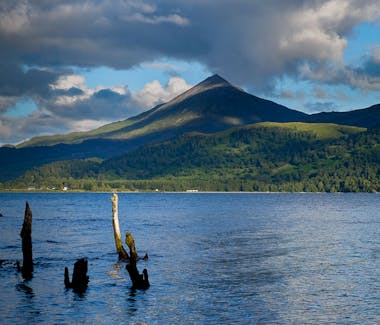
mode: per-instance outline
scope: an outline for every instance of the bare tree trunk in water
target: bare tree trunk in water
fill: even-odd
[[[24,220],[22,228],[20,235],[22,239],[23,263],[21,269],[24,280],[29,280],[33,277],[32,273],[34,270],[33,264],[32,247],[32,240],[31,236],[32,228],[32,212],[30,209],[29,204],[30,203],[26,202],[25,212],[24,216]]]
[[[127,253],[122,244],[121,237],[119,222],[118,213],[118,196],[115,192],[110,198],[112,203],[112,209],[114,236],[116,248],[120,260],[128,260],[129,258],[128,254]]]

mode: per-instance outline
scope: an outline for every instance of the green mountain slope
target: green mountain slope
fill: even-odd
[[[311,123],[293,122],[285,123],[267,122],[263,122],[251,127],[258,128],[263,127],[284,129],[292,130],[296,132],[302,132],[309,133],[313,135],[318,139],[334,139],[366,131],[366,129],[364,128],[352,126],[339,125],[331,123]]]
[[[380,191],[380,133],[379,129],[368,130],[336,125],[327,125],[298,123],[261,123],[250,126],[237,128],[211,135],[199,134],[189,134],[166,142],[142,147],[130,153],[101,162],[75,161],[58,162],[33,170],[11,185],[15,186],[33,186],[37,187],[69,185],[74,188],[83,189],[106,189],[175,190],[197,189],[201,190],[236,191]]]

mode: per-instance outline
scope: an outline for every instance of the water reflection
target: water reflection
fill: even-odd
[[[18,322],[23,322],[30,324],[36,324],[39,322],[38,320],[41,314],[41,310],[38,307],[38,303],[36,303],[36,296],[33,289],[27,281],[23,281],[16,284],[15,288],[17,293],[18,292],[21,294],[17,296],[17,302],[16,306]]]
[[[131,287],[128,293],[128,295],[126,299],[128,307],[128,314],[132,316],[135,315],[138,310],[137,306],[136,297],[136,289],[135,289]]]
[[[17,291],[25,293],[25,297],[29,299],[31,299],[35,296],[32,288],[24,283],[20,283],[16,285],[16,289]]]
[[[124,263],[116,262],[118,263],[114,263],[112,269],[108,271],[108,275],[112,278],[114,279],[118,279],[119,280],[124,278],[125,277],[120,274],[123,271],[121,270],[125,270],[125,263]]]

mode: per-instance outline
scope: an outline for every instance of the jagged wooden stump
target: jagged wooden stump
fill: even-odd
[[[149,288],[150,284],[149,282],[147,269],[144,269],[142,274],[139,274],[139,272],[137,268],[137,264],[138,256],[136,251],[135,244],[134,240],[130,232],[126,232],[126,239],[125,241],[128,246],[130,251],[130,255],[129,262],[126,266],[126,268],[129,274],[130,278],[132,282],[132,287],[135,289],[145,289]]]
[[[28,280],[32,279],[33,275],[32,274],[34,270],[33,264],[32,243],[32,239],[31,235],[32,231],[32,212],[29,206],[28,201],[26,204],[24,218],[22,229],[20,233],[22,240],[23,264],[20,268],[24,279]]]
[[[73,291],[78,293],[82,293],[86,291],[89,280],[89,278],[87,275],[88,267],[88,263],[87,259],[83,258],[81,258],[76,261],[74,265],[73,276],[72,275],[72,280],[70,283],[69,276],[69,272],[67,267],[65,267],[64,279],[65,287],[68,288],[73,288]]]

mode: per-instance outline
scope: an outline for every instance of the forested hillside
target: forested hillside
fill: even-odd
[[[246,127],[234,129],[212,135],[190,134],[163,143],[145,146],[125,155],[103,161],[81,160],[57,162],[29,171],[23,177],[2,186],[14,188],[61,188],[65,186],[79,190],[142,190],[181,191],[189,189],[196,189],[202,191],[286,191],[367,192],[380,191],[380,128],[368,130],[329,124],[277,123],[264,123]]]

